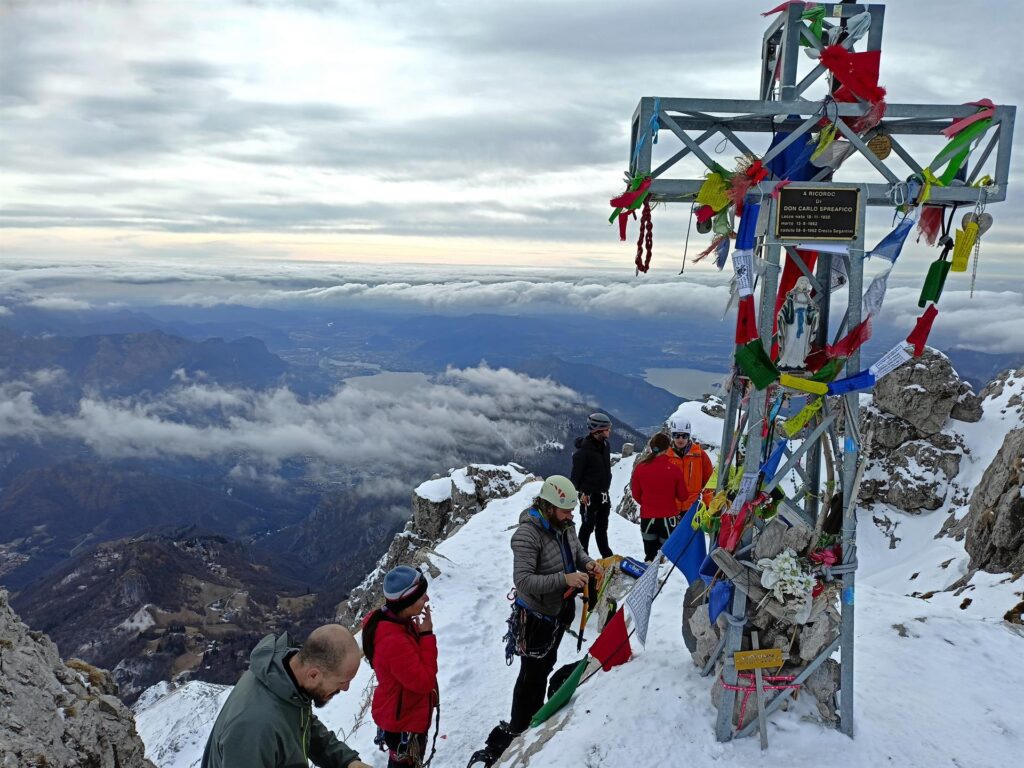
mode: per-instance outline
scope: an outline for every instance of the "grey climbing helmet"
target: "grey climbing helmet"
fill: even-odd
[[[587,427],[590,432],[606,429],[612,426],[610,418],[602,412],[596,412],[589,415],[587,421]]]

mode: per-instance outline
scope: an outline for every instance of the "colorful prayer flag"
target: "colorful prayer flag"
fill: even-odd
[[[767,479],[772,479],[777,471],[785,451],[787,439],[779,439],[771,453],[760,469],[760,473]]]
[[[920,209],[915,207],[870,251],[869,257],[877,257],[888,260],[894,264],[901,252],[903,245],[916,223]]]
[[[876,382],[890,373],[912,357],[906,342],[901,342],[891,349],[871,366],[868,370],[875,376]]]
[[[833,395],[838,395],[863,390],[870,389],[876,382],[875,375],[868,370],[864,370],[849,377],[831,382],[828,387],[828,394]]]
[[[670,562],[681,571],[690,583],[697,578],[700,566],[706,555],[706,544],[703,531],[699,529],[695,531],[692,527],[692,522],[699,505],[699,499],[691,505],[689,510],[663,545],[661,551]]]
[[[578,686],[587,666],[589,657],[585,657],[579,661],[571,674],[559,688],[537,712],[531,720],[530,725],[535,727],[543,723],[568,703]]]
[[[892,269],[891,267],[875,276],[865,292],[863,296],[863,309],[866,315],[870,317],[877,317],[881,310],[887,289],[887,281]]]
[[[659,568],[653,562],[635,583],[624,602],[631,614],[636,635],[642,645],[646,645],[646,639],[652,605],[657,588]]]
[[[828,352],[830,357],[842,357],[847,358],[871,337],[871,317],[869,316],[854,328],[842,339],[833,346],[828,346]]]
[[[748,201],[744,201],[743,211],[737,231],[736,242],[734,247],[739,250],[753,250],[755,241],[757,221],[760,213],[760,203]]]
[[[931,328],[937,314],[937,308],[935,304],[930,304],[923,314],[916,321],[915,327],[907,338],[906,341],[914,346],[914,357],[920,357],[923,353]]]
[[[732,254],[737,293],[741,297],[752,296],[753,290],[753,254],[752,250],[734,249]]]
[[[737,348],[735,355],[735,360],[742,373],[753,382],[757,390],[763,390],[779,378],[779,371],[764,350],[760,338],[756,338],[748,343]]]
[[[735,339],[735,343],[739,345],[744,345],[753,340],[758,338],[758,332],[753,295],[746,295],[740,299],[738,309],[737,321]]]
[[[632,653],[626,628],[623,609],[621,607],[607,624],[590,649],[590,655],[600,661],[604,670],[608,671],[612,668],[628,661]]]

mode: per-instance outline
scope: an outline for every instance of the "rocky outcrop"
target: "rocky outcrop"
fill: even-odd
[[[950,413],[951,419],[972,423],[979,421],[983,414],[983,398],[975,393],[968,382],[961,382],[960,393]]]
[[[374,570],[337,609],[337,621],[356,630],[363,615],[382,602],[382,584],[384,575],[397,565],[429,566],[429,557],[435,546],[452,535],[491,500],[510,497],[526,483],[536,479],[517,464],[497,465],[474,464],[467,467],[451,471],[448,476],[437,476],[417,487],[412,496],[412,518],[394,538],[388,550]]]
[[[108,672],[76,660],[65,663],[59,657],[56,646],[45,634],[29,630],[8,605],[7,592],[0,589],[0,745],[0,768],[39,768],[58,766],[65,768],[154,768],[144,755],[144,746],[136,731],[133,716],[117,697],[117,688]]]
[[[701,407],[701,411],[711,416],[718,418],[725,418],[726,409],[722,398],[714,395],[705,395],[705,401]]]
[[[944,355],[928,347],[921,357],[904,365],[876,384],[872,404],[861,408],[862,433],[872,435],[867,468],[858,493],[860,501],[868,504],[879,500],[911,514],[938,509],[948,500],[965,502],[967,492],[955,484],[962,458],[968,451],[962,437],[946,425],[949,420],[978,421],[982,414],[982,400],[958,375]]]
[[[897,416],[910,424],[924,437],[938,433],[950,416],[955,406],[961,403],[961,412],[970,411],[963,388],[964,384],[946,356],[931,348],[926,348],[922,356],[900,367],[877,383],[874,389],[874,402],[881,411]]]
[[[1024,572],[1024,426],[1008,433],[1001,447],[972,495],[968,514],[965,520],[966,532],[966,549],[971,558],[971,567],[995,573],[1009,572],[1018,573]]]

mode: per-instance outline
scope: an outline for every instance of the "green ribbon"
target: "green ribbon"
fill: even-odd
[[[631,182],[627,192],[636,191],[646,178],[646,175],[637,175]],[[626,210],[634,210],[638,209],[649,194],[649,188],[648,191],[638,197]],[[614,223],[617,218],[623,211],[623,207],[616,207],[608,219],[609,223]]]
[[[972,124],[952,138],[937,154],[926,170],[934,176],[936,170],[948,161],[948,165],[941,176],[935,176],[937,182],[946,187],[955,177],[971,152],[973,142],[984,134],[992,124],[992,119],[988,118]]]

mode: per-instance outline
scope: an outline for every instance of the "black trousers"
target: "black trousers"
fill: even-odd
[[[409,751],[414,753],[416,757],[409,755],[399,755],[400,749],[402,734],[397,732],[384,731],[384,737],[385,743],[389,750],[389,760],[386,768],[408,768],[408,766],[415,765],[417,756],[421,761],[425,755],[427,740],[427,733],[413,734],[408,745]]]
[[[645,561],[649,562],[654,560],[663,544],[671,535],[680,520],[679,515],[667,518],[642,519],[640,523],[645,555]]]
[[[596,493],[590,495],[590,505],[581,505],[581,525],[579,530],[578,537],[583,547],[589,551],[589,541],[591,533],[595,533],[596,542],[602,558],[609,557],[614,554],[608,543],[608,527],[610,512],[610,501],[607,493],[600,494]]]
[[[520,668],[514,689],[509,728],[513,733],[520,733],[528,727],[532,718],[543,705],[545,700],[548,678],[556,662],[558,648],[565,630],[563,625],[555,621],[545,620],[527,613],[526,622],[525,647],[531,653],[547,652],[537,658],[525,656],[520,657]]]

